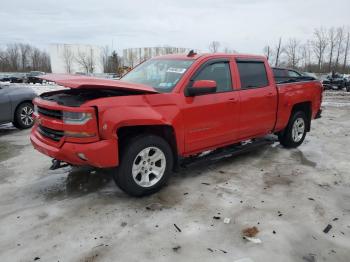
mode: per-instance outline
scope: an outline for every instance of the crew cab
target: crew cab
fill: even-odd
[[[115,167],[114,180],[119,187],[130,195],[139,196],[153,193],[162,187],[178,164],[185,160],[207,152],[241,144],[242,141],[253,141],[272,133],[277,134],[281,145],[290,148],[300,146],[311,127],[311,120],[321,116],[322,84],[317,80],[276,84],[273,73],[265,57],[254,55],[232,54],[198,54],[191,52],[187,55],[169,55],[153,58],[142,63],[118,80],[98,79],[85,76],[53,75],[41,76],[45,79],[68,88],[64,90],[45,93],[34,99],[36,120],[30,138],[33,145],[38,151],[55,159],[74,165],[88,165],[100,168],[108,168]]]

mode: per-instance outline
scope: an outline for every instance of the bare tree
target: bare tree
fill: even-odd
[[[17,71],[18,71],[19,67],[19,58],[20,54],[18,44],[8,44],[7,47],[7,57],[9,65],[10,70]]]
[[[275,65],[276,68],[279,64],[279,60],[282,49],[281,51],[282,42],[282,38],[280,36],[279,41],[279,43],[276,49]]]
[[[21,65],[22,71],[25,71],[26,69],[29,56],[29,54],[31,51],[31,46],[27,44],[19,43],[18,46],[20,51],[20,55]]]
[[[86,52],[84,52],[80,50],[78,50],[78,53],[75,59],[76,59],[76,61],[81,67],[85,72],[87,74],[93,73],[95,64],[94,63],[94,53],[92,48],[91,48]]]
[[[291,38],[287,43],[287,44],[284,49],[288,60],[288,66],[290,66],[292,68],[296,68],[300,60],[300,57],[298,52],[299,50],[299,43],[295,38]]]
[[[347,34],[346,43],[344,51],[344,57],[343,68],[343,72],[345,72],[347,63],[347,58],[349,50],[350,35],[350,31],[348,31]]]
[[[234,49],[227,47],[224,48],[224,53],[229,54],[237,53],[236,52]]]
[[[314,34],[314,40],[311,42],[313,50],[318,62],[318,70],[321,71],[324,57],[325,50],[327,46],[327,36],[324,28],[320,27],[322,28],[315,29]]]
[[[265,46],[263,50],[264,54],[269,62],[271,58],[271,49],[269,45],[268,45],[266,46]]]
[[[220,46],[220,42],[216,41],[212,41],[209,46],[209,48],[210,52],[214,53],[218,52]]]
[[[304,70],[309,71],[311,71],[312,58],[311,53],[310,41],[309,40],[301,46],[301,60],[303,61],[303,65]]]
[[[33,70],[38,70],[40,69],[41,59],[41,51],[37,48],[33,48],[33,49],[30,56],[31,58],[31,66]]]
[[[333,56],[334,54],[334,50],[336,46],[337,42],[337,36],[336,31],[334,27],[331,27],[328,32],[329,51],[329,56],[328,71],[331,71],[332,67]]]
[[[75,59],[74,54],[71,49],[68,45],[64,45],[64,47],[63,51],[62,56],[65,66],[66,73],[72,73],[72,66],[74,59]]]
[[[337,53],[335,62],[334,67],[336,71],[338,68],[339,61],[341,52],[343,52],[343,47],[344,33],[344,29],[343,27],[339,27],[337,30]]]

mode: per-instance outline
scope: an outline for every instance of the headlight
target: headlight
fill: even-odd
[[[75,124],[80,125],[84,124],[91,119],[92,119],[92,117],[91,113],[77,112],[65,112],[64,110],[63,115],[63,122],[67,124]]]

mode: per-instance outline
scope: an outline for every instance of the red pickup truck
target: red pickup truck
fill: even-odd
[[[47,75],[42,77],[68,88],[63,90],[45,93],[34,99],[36,121],[30,136],[33,146],[39,151],[55,159],[74,165],[88,165],[100,168],[116,167],[114,179],[119,187],[130,195],[141,196],[155,192],[164,184],[178,164],[184,160],[200,155],[207,151],[242,145],[241,141],[253,141],[272,133],[277,135],[281,144],[286,147],[297,147],[303,142],[306,132],[310,131],[311,120],[320,117],[323,87],[319,81],[303,78],[280,84],[275,83],[273,73],[265,57],[253,55],[231,54],[196,54],[191,52],[187,55],[169,55],[153,58],[139,65],[119,80],[109,80],[80,76],[58,75]]]

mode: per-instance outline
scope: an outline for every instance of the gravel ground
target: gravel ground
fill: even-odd
[[[18,131],[10,125],[0,126],[0,247],[1,261],[207,261],[285,261],[350,261],[350,142],[350,106],[344,105],[340,93],[336,95],[326,93],[323,118],[312,122],[312,130],[307,136],[304,144],[297,149],[286,150],[277,143],[247,154],[222,160],[216,164],[184,169],[174,175],[165,188],[158,193],[144,198],[131,198],[119,190],[111,179],[112,170],[95,170],[87,168],[65,168],[49,172],[50,159],[34,150],[28,139],[29,131]],[[242,238],[242,230],[255,225],[259,231],[256,236],[263,243],[255,244]],[[322,232],[329,223],[332,227],[328,233]],[[230,223],[224,223],[224,218],[230,218]]]

